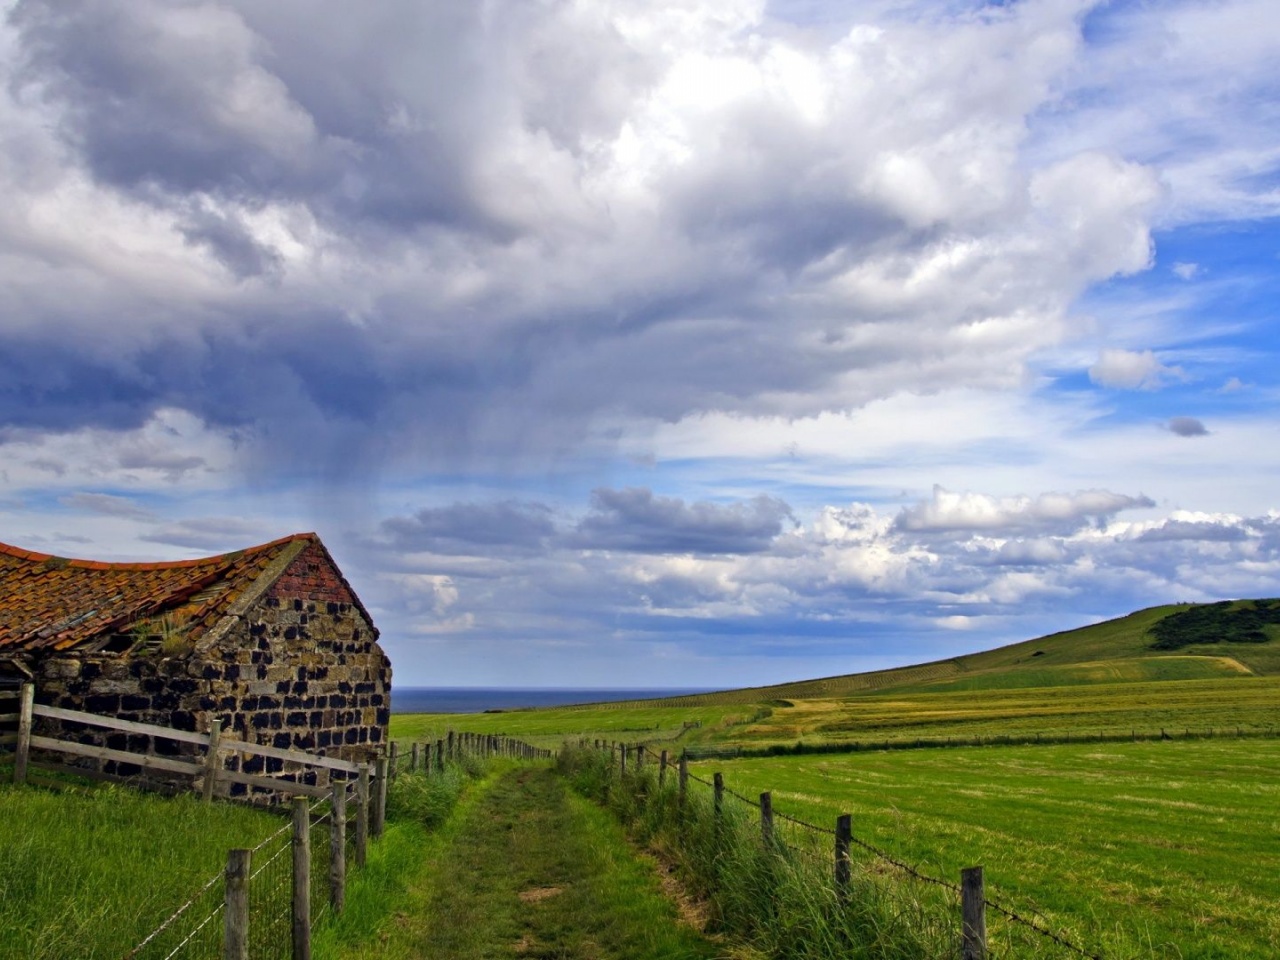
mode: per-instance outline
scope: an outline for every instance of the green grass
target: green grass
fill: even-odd
[[[443,737],[447,730],[516,736],[540,746],[557,746],[566,735],[612,740],[665,739],[677,744],[687,737],[723,724],[727,717],[744,719],[752,713],[739,706],[662,707],[637,702],[623,705],[601,704],[588,707],[567,707],[472,714],[392,714],[390,733],[392,738],[401,741],[434,741]],[[686,723],[703,725],[675,741]]]
[[[208,880],[225,867],[228,848],[251,846],[283,824],[283,819],[260,810],[220,803],[205,805],[191,795],[167,798],[113,786],[52,791],[8,785],[11,768],[0,768],[6,782],[0,788],[0,931],[0,957],[4,960],[116,960],[130,950]]]
[[[557,957],[626,958],[632,960],[720,956],[718,947],[676,920],[675,908],[661,895],[653,869],[634,858],[617,824],[604,812],[568,792],[563,781],[543,765],[506,770],[475,793],[446,824],[437,841],[420,845],[418,862],[405,886],[391,891],[394,910],[366,936],[349,936],[317,953],[317,958],[349,958],[469,960],[473,958]]]
[[[829,827],[839,812],[853,813],[855,834],[944,879],[956,882],[961,868],[979,863],[985,866],[989,899],[1006,900],[1019,912],[1034,911],[1088,949],[1103,949],[1107,958],[1156,957],[1165,960],[1269,960],[1280,954],[1280,844],[1276,830],[1276,810],[1280,808],[1280,743],[1273,740],[1213,741],[1036,747],[998,747],[733,761],[693,765],[704,778],[720,768],[729,787],[751,798],[771,789],[776,809]]]
[[[1255,733],[1280,730],[1280,677],[1244,677],[1228,680],[1168,680],[1140,683],[1101,683],[1030,688],[984,689],[979,697],[969,690],[909,691],[836,700],[794,701],[792,707],[772,709],[771,715],[758,722],[722,732],[721,742],[752,744],[851,741],[909,741],[917,738],[1026,737],[1139,731],[1158,734],[1160,730],[1241,731]]]
[[[1200,611],[1208,605],[1177,604],[1150,608],[1127,616],[986,651],[913,666],[671,698],[608,705],[608,709],[711,708],[785,700],[825,699],[874,694],[888,690],[916,689],[980,675],[988,676],[982,687],[1005,685],[991,675],[1074,665],[1093,665],[1112,660],[1161,660],[1165,658],[1193,656],[1235,661],[1242,672],[1270,676],[1280,675],[1280,637],[1266,642],[1226,642],[1234,627],[1224,620],[1218,634],[1203,622],[1212,618]],[[1176,649],[1156,649],[1156,625],[1173,615],[1184,615],[1191,610],[1198,624],[1196,633],[1186,635],[1187,642]],[[1144,676],[1127,676],[1122,679],[1163,679],[1165,671],[1178,678],[1190,679],[1185,666],[1153,665]],[[1274,602],[1246,600],[1228,604],[1228,611],[1248,610]],[[1196,677],[1238,669],[1222,663],[1203,667]],[[591,705],[579,709],[598,713],[602,707]],[[1215,637],[1217,642],[1193,642],[1198,639]],[[1071,677],[1071,672],[1047,677]],[[1279,632],[1268,626],[1269,636]],[[1139,668],[1125,667],[1130,674]]]

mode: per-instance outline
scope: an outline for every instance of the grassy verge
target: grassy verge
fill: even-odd
[[[114,786],[63,789],[58,791],[0,785],[0,931],[0,959],[11,960],[90,960],[122,957],[209,879],[224,868],[228,848],[254,845],[285,821],[264,811],[218,803],[206,806],[190,795],[167,798]]]
[[[718,948],[676,921],[674,907],[660,895],[653,872],[633,858],[617,824],[602,811],[567,793],[562,781],[543,766],[507,770],[470,796],[432,841],[418,847],[418,866],[411,880],[394,897],[395,909],[371,936],[345,941],[336,952],[317,953],[317,958],[400,958],[585,957],[635,960],[716,957]]]
[[[672,777],[660,789],[653,766],[618,777],[606,752],[565,748],[559,757],[558,767],[578,791],[603,804],[629,828],[634,838],[654,846],[676,867],[686,888],[707,904],[711,926],[765,956],[801,960],[833,960],[850,957],[871,960],[950,960],[955,956],[959,921],[947,892],[934,888],[910,889],[882,874],[867,870],[855,872],[844,898],[839,895],[832,880],[834,863],[828,837],[788,836],[779,830],[768,843],[746,807],[727,804],[717,812],[709,794],[692,789],[681,807]]]
[[[991,898],[1034,912],[1109,957],[1265,959],[1280,955],[1280,923],[1273,906],[1280,898],[1280,846],[1275,841],[1275,811],[1280,800],[1280,742],[1273,740],[1206,740],[1190,742],[987,748],[717,762],[693,765],[705,780],[720,769],[729,787],[751,798],[771,790],[776,809],[826,825],[840,812],[853,812],[855,833],[940,877],[955,881],[962,867],[983,862]]]

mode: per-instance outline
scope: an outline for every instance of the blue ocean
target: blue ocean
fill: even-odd
[[[707,688],[629,689],[563,688],[528,688],[405,687],[393,686],[390,708],[394,714],[423,713],[476,713],[488,710],[502,710],[681,696],[712,691]]]

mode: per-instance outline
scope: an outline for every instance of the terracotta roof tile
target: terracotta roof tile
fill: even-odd
[[[193,641],[213,626],[244,589],[254,582],[272,562],[299,541],[319,541],[313,533],[290,536],[241,551],[201,559],[158,563],[115,563],[61,558],[25,550],[0,543],[0,655],[23,653],[31,654],[76,648],[95,649],[147,618],[167,616]]]

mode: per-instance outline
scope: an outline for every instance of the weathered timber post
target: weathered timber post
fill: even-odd
[[[248,886],[251,870],[251,850],[242,848],[229,850],[224,876],[224,930],[222,960],[249,960],[248,938],[249,932],[249,913]]]
[[[410,767],[411,773],[418,773],[420,762],[420,744],[415,741],[411,747],[411,762]]]
[[[368,763],[359,765],[357,789],[356,843],[355,850],[357,867],[363,868],[366,862],[367,846],[369,827],[369,783],[370,775]]]
[[[438,771],[443,772],[445,768],[445,752],[444,754],[445,745],[443,739],[437,739],[436,744],[436,761]]]
[[[636,767],[637,771],[641,770],[644,764],[645,748],[643,744],[638,744],[636,747]]]
[[[384,830],[388,787],[388,759],[380,756],[376,761],[376,779],[375,802],[371,820],[371,833],[374,838],[380,838]]]
[[[688,768],[687,754],[682,751],[679,761],[678,772],[678,799],[681,810],[685,807],[687,800]]]
[[[398,742],[392,741],[389,745],[389,776],[393,782],[397,776],[399,756],[398,753]]]
[[[292,956],[293,960],[310,960],[311,954],[310,934],[311,922],[310,895],[310,881],[311,863],[309,798],[296,796],[293,801],[292,860]]]
[[[345,907],[346,845],[346,795],[347,785],[345,781],[333,781],[331,786],[330,861],[330,904],[335,914],[340,914]]]
[[[25,783],[28,765],[33,722],[34,694],[34,684],[26,683],[21,685],[20,698],[18,736],[15,759],[14,774],[14,782],[18,784]]]
[[[721,818],[722,814],[724,791],[724,782],[722,773],[716,772],[713,776],[714,813],[717,821]]]
[[[214,795],[218,773],[221,768],[219,751],[221,727],[221,719],[212,719],[210,723],[209,738],[206,755],[204,759],[204,769],[202,787],[202,798],[205,803],[210,803]]]
[[[987,953],[987,941],[983,869],[980,865],[962,870],[961,876],[962,932],[962,960],[985,960]]]
[[[625,776],[627,768],[627,747],[625,743],[620,745],[620,773]]]
[[[447,752],[446,757],[450,760],[456,760],[455,732],[452,730],[447,731]]]
[[[850,847],[852,835],[850,814],[843,814],[837,817],[835,835],[835,852],[834,877],[837,896],[842,904],[847,902],[851,877]]]
[[[766,847],[771,846],[774,835],[774,824],[771,793],[767,791],[760,794],[760,808],[762,840]]]
[[[659,789],[662,789],[665,785],[666,773],[668,762],[668,751],[664,749],[660,753],[658,781]]]

